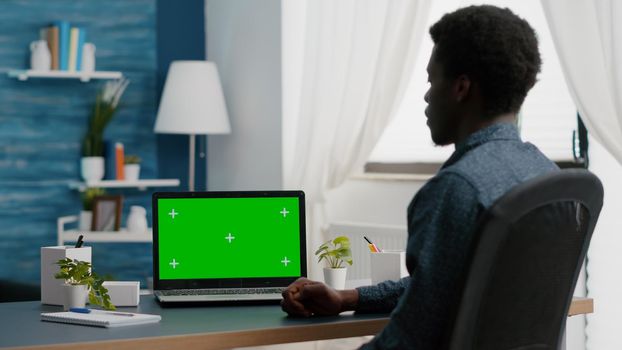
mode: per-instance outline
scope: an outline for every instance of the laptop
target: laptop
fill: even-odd
[[[282,299],[281,291],[298,278],[306,275],[305,216],[305,199],[303,191],[231,191],[227,192],[157,192],[152,195],[153,215],[153,229],[154,295],[161,304],[206,303],[278,303]]]

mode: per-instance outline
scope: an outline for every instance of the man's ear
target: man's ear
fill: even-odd
[[[461,102],[465,100],[468,96],[470,92],[472,85],[470,78],[467,75],[463,74],[457,77],[454,81],[454,87],[453,91],[457,102]]]

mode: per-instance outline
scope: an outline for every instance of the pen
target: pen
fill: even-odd
[[[77,242],[76,243],[75,248],[81,248],[81,247],[83,244],[83,235],[80,235],[78,238]]]
[[[118,312],[100,311],[96,311],[96,313],[103,313],[113,315],[131,317],[136,316],[132,313]],[[88,308],[73,307],[69,309],[70,312],[81,313],[90,313],[93,311],[92,310]]]
[[[371,252],[380,252],[380,249],[365,236],[362,237],[368,242],[368,246]]]
[[[73,307],[69,309],[70,312],[81,313],[90,313],[91,311],[91,310],[87,308]]]

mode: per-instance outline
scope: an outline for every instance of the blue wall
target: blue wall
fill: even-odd
[[[156,79],[159,74],[157,61],[156,0],[110,0],[106,1],[44,0],[2,0],[0,4],[0,106],[0,262],[0,278],[36,283],[39,281],[39,246],[56,245],[56,220],[58,216],[77,214],[80,209],[79,194],[67,188],[67,183],[79,178],[80,143],[100,82],[81,83],[73,80],[54,80],[34,79],[22,82],[6,77],[6,70],[28,67],[28,43],[38,38],[38,30],[52,21],[62,19],[84,26],[88,30],[87,39],[96,45],[97,70],[121,70],[132,82],[122,99],[121,108],[106,132],[107,138],[124,142],[127,153],[138,154],[143,160],[141,177],[156,178],[158,168],[156,138],[152,131],[156,112],[158,88]],[[151,275],[151,244],[94,244],[94,269],[101,274],[111,273],[116,279],[142,279]],[[120,191],[125,197],[124,218],[130,205],[138,204],[150,209],[150,193],[133,190]]]
[[[205,60],[205,51],[204,0],[198,0],[158,0],[157,24],[158,28],[157,44],[158,68],[157,80],[159,97],[164,84],[170,63],[175,60]],[[187,135],[157,135],[158,141],[158,157],[160,161],[159,170],[161,177],[166,178],[174,177],[181,179],[181,189],[187,189],[189,144]],[[195,190],[202,190],[206,188],[206,159],[201,157],[201,153],[206,154],[206,147],[205,136],[197,136],[195,167]]]

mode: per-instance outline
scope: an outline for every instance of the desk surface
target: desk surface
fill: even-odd
[[[108,349],[113,347],[118,350],[139,348],[160,349],[191,349],[195,348],[210,349],[225,349],[237,347],[350,337],[377,334],[388,321],[388,314],[355,315],[348,313],[333,317],[322,317],[302,319],[286,317],[278,306],[193,307],[189,308],[161,308],[155,301],[154,296],[142,296],[140,305],[136,308],[119,308],[123,311],[160,314],[162,319],[161,323],[107,329],[40,321],[40,312],[60,311],[59,307],[41,305],[39,302],[0,303],[0,347],[35,347],[41,349]],[[576,298],[570,308],[569,315],[593,312],[592,299]]]

